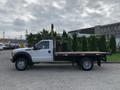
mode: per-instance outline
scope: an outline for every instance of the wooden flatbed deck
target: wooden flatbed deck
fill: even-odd
[[[58,56],[79,56],[92,55],[98,56],[101,55],[111,55],[111,53],[109,52],[100,52],[96,51],[90,52],[92,51],[88,51],[86,52],[55,52],[55,55]]]

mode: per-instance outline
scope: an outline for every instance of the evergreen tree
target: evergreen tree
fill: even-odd
[[[44,29],[42,29],[44,30],[40,32],[42,39],[49,39],[50,37],[50,35],[48,31]]]
[[[68,40],[68,36],[65,30],[63,30],[62,39],[62,51],[68,51],[68,45],[69,47]]]
[[[82,51],[82,38],[80,36],[77,40],[78,44],[78,51]]]
[[[90,36],[88,39],[88,50],[91,51],[97,51],[96,38],[95,36]]]
[[[68,40],[67,38],[68,44],[68,51],[72,51],[72,38],[68,36]]]
[[[107,46],[106,39],[104,35],[102,35],[99,40],[99,51],[107,51]]]
[[[69,38],[68,32],[67,34],[65,30],[63,30],[63,32],[62,36],[55,32],[54,30],[54,26],[55,25],[51,24],[51,30],[49,33],[48,31],[44,29],[40,32],[39,32],[36,34],[32,34],[32,33],[27,36],[27,38],[29,46],[35,45],[34,44],[42,39],[51,39],[49,38],[55,39],[57,43],[56,42],[56,47],[57,51],[87,51],[88,50],[87,41],[86,37],[84,37],[78,38],[76,34],[74,34],[72,38],[70,36]]]
[[[34,36],[37,36],[31,33],[27,36],[28,46],[31,47],[35,44],[36,40],[36,37]]]
[[[100,51],[100,48],[101,44],[100,46],[101,41],[100,43],[100,38],[98,38],[100,37],[96,38],[96,45],[97,51]]]
[[[72,49],[73,51],[77,51],[78,49],[77,36],[76,32],[75,34],[73,34],[72,47]]]
[[[87,39],[84,35],[82,38],[82,51],[87,51],[88,49],[87,43]]]
[[[42,35],[38,32],[36,35],[36,42],[38,42],[42,39]]]
[[[68,38],[68,35],[64,29],[63,32],[62,37],[64,38]]]
[[[62,41],[62,51],[68,51],[68,43],[66,41]]]
[[[115,36],[112,35],[110,39],[109,45],[111,52],[115,53],[116,51],[116,43]]]
[[[56,41],[55,39],[56,43],[56,51],[59,51],[57,52],[62,51],[62,39],[61,35],[60,35],[56,33],[56,38],[55,36]]]

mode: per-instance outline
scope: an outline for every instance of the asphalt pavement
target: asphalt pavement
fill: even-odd
[[[76,68],[73,68],[71,64],[40,64],[36,65],[32,68],[28,70],[24,71],[17,71],[15,68],[14,63],[11,63],[10,61],[11,51],[0,51],[0,90],[107,90],[120,90],[120,64],[114,63],[116,64],[108,63],[103,63],[101,67],[98,67],[96,64],[92,71],[83,71]]]

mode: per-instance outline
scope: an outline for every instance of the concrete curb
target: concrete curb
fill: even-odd
[[[101,62],[103,63],[107,63],[110,64],[108,63],[113,64],[111,63],[116,64],[120,64],[120,62]]]

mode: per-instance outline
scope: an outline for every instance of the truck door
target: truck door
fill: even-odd
[[[52,62],[53,60],[53,51],[51,47],[50,48],[51,44],[50,46],[50,41],[44,41],[44,40],[40,42],[35,45],[35,50],[33,50],[34,55],[33,53],[34,56],[33,57],[34,62]]]

